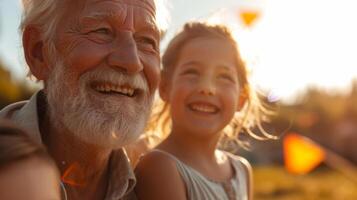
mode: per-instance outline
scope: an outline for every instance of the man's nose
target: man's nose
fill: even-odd
[[[211,79],[213,78],[207,77],[203,77],[199,82],[198,88],[198,92],[204,95],[213,96],[216,94],[216,88],[215,81]]]
[[[114,41],[112,50],[109,56],[108,57],[108,62],[109,66],[118,69],[122,71],[124,71],[129,74],[134,74],[139,72],[143,70],[143,65],[140,59],[139,54],[134,37],[131,33],[127,32],[128,33],[120,34],[120,35],[116,41]]]

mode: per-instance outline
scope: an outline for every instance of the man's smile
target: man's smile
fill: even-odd
[[[118,85],[113,83],[107,82],[96,82],[91,84],[91,88],[100,93],[105,94],[111,95],[112,94],[117,94],[124,95],[130,97],[134,97],[138,90],[139,89],[136,89],[127,84],[123,85]]]

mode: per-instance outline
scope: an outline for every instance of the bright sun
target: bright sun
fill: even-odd
[[[357,25],[355,21],[357,17],[357,1],[351,0],[275,0],[268,1],[256,0],[250,6],[247,0],[245,4],[229,10],[231,12],[221,11],[213,15],[210,20],[214,22],[227,22],[235,27],[235,35],[240,45],[242,53],[251,69],[254,80],[260,87],[273,93],[287,100],[297,93],[303,91],[309,84],[324,88],[347,89],[353,78],[357,78]],[[257,21],[247,28],[242,24],[241,16],[242,8],[258,13]]]

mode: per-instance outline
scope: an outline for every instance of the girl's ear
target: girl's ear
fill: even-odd
[[[39,80],[46,80],[49,74],[49,70],[48,66],[47,57],[45,54],[44,45],[44,43],[41,32],[37,27],[31,26],[29,26],[24,29],[22,41],[23,41],[24,56],[32,74]]]
[[[169,100],[169,81],[167,79],[162,76],[161,75],[161,80],[159,86],[159,94],[161,98],[164,102],[168,102]]]
[[[248,99],[249,95],[248,93],[248,89],[247,87],[243,87],[241,90],[239,98],[238,103],[237,111],[239,111],[243,108],[245,104]]]

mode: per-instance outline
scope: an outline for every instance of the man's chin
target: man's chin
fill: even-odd
[[[125,127],[125,129],[121,128],[111,128],[100,126],[93,126],[93,124],[83,124],[82,122],[83,127],[74,126],[82,123],[74,123],[71,120],[71,124],[66,123],[64,119],[65,125],[71,134],[76,138],[82,142],[99,147],[105,149],[119,149],[131,143],[135,142],[143,131],[145,125],[137,125],[130,127]]]
[[[120,137],[115,137],[112,135],[105,134],[100,136],[98,135],[86,134],[88,135],[80,134],[77,131],[75,135],[74,133],[75,138],[76,138],[82,142],[91,145],[96,146],[103,149],[113,149],[111,150],[119,149],[127,145],[136,141],[139,136],[140,135],[133,137],[127,138],[127,137],[124,139]]]

